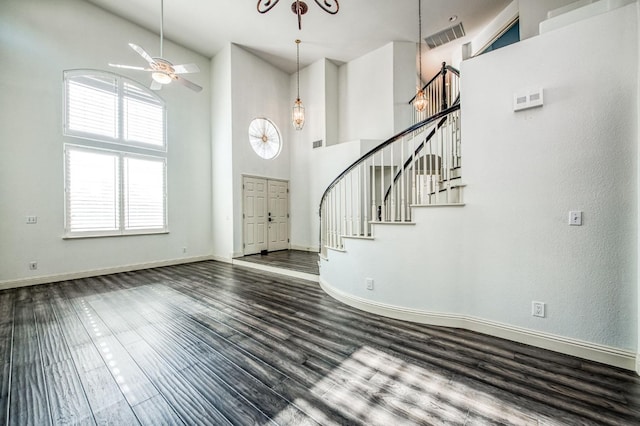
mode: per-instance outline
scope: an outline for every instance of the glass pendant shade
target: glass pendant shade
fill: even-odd
[[[292,123],[296,131],[297,130],[302,130],[305,120],[304,107],[300,99],[300,68],[299,51],[299,47],[301,40],[297,39],[295,40],[296,46],[296,60],[297,70],[296,74],[297,82],[297,98],[292,109]]]
[[[414,106],[416,110],[420,112],[424,110],[426,108],[427,102],[424,91],[421,88],[417,93],[414,102]]]
[[[171,76],[163,72],[153,72],[152,75],[153,80],[161,84],[169,84],[172,80]]]
[[[297,130],[302,130],[305,120],[305,109],[300,99],[301,98],[297,98],[292,109],[292,123],[296,131]]]

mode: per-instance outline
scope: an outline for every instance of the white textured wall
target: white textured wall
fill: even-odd
[[[638,327],[638,343],[636,351],[636,371],[640,376],[640,272],[638,275],[638,298],[637,302],[638,308],[637,307]],[[638,80],[637,85],[637,99],[640,99],[640,55],[638,55],[637,70],[637,76]],[[638,145],[640,148],[640,105],[638,105],[637,116],[637,127]],[[638,200],[640,204],[640,173],[638,173],[637,190]],[[640,5],[636,9],[636,22],[640,22]],[[638,30],[637,39],[638,46],[640,46],[640,30]],[[638,229],[640,229],[640,213],[638,216]],[[640,265],[640,250],[638,250],[639,257],[638,258],[638,265]],[[640,164],[640,157],[638,160],[638,164]],[[638,207],[638,211],[640,212],[640,207]],[[640,155],[640,150],[638,154]]]
[[[332,286],[347,293],[374,302],[432,312],[448,312],[631,351],[637,349],[638,327],[638,202],[638,38],[637,4],[483,55],[462,64],[462,97],[463,177],[467,184],[464,207],[422,209],[416,212],[416,226],[375,227],[376,242],[347,240],[345,253],[329,251],[329,260],[321,263],[321,277]],[[512,94],[522,88],[543,86],[545,107],[517,113],[512,112]],[[576,228],[566,225],[570,209],[584,211],[584,225]],[[547,318],[531,317],[531,300],[547,302]],[[366,291],[364,281],[367,276],[375,280],[375,291]]]
[[[0,4],[0,59],[5,77],[0,82],[0,191],[0,283],[44,276],[48,277],[94,270],[209,255],[211,248],[211,177],[209,61],[201,56],[167,41],[164,54],[176,63],[195,62],[202,70],[191,79],[205,88],[200,94],[178,86],[167,87],[159,93],[168,105],[168,209],[170,233],[165,235],[119,237],[64,240],[63,143],[72,139],[62,137],[63,69],[92,68],[113,71],[106,63],[114,62],[143,65],[142,59],[128,47],[128,41],[140,44],[153,53],[159,49],[159,37],[84,1],[74,0],[42,1],[3,0]],[[144,84],[150,84],[150,75],[120,70],[124,74]],[[25,215],[38,215],[38,224],[25,225]],[[38,271],[29,271],[27,265],[32,260],[38,261]],[[182,254],[182,247],[187,247],[187,254]]]
[[[340,66],[339,71],[339,141],[349,141],[359,139],[385,139],[393,135],[394,125],[394,99],[393,92],[394,84],[393,73],[394,69],[393,62],[394,43],[391,43]]]
[[[211,142],[212,150],[212,214],[211,218],[212,228],[212,254],[217,258],[228,259],[232,258],[234,235],[233,185],[232,114],[232,102],[231,79],[232,72],[231,61],[231,44],[222,49],[211,61],[211,120],[212,138]]]
[[[547,19],[547,11],[554,10],[560,8],[574,2],[575,0],[518,0],[520,12],[520,38],[523,40],[539,35],[539,23]]]
[[[329,143],[335,144],[338,140],[327,141],[327,121],[330,113],[337,117],[336,107],[327,112],[327,92],[330,88],[327,73],[327,62],[324,58],[300,70],[300,96],[305,106],[306,120],[305,125],[301,131],[292,130],[291,160],[290,169],[291,176],[290,191],[290,207],[291,247],[302,249],[312,249],[310,227],[317,215],[314,211],[311,200],[313,190],[310,185],[313,178],[312,141],[322,140],[325,146]],[[292,99],[297,95],[297,75],[293,73],[290,80],[290,91]],[[335,133],[337,133],[337,123],[335,123]],[[324,150],[324,147],[315,150]]]
[[[242,233],[243,224],[242,217],[242,175],[248,175],[289,180],[289,163],[291,146],[294,142],[292,126],[290,120],[290,109],[294,100],[289,95],[289,75],[280,70],[237,45],[231,45],[232,122],[233,170],[233,210],[234,256],[242,255],[243,238]],[[248,136],[248,127],[252,119],[258,117],[267,117],[279,128],[282,140],[282,149],[278,157],[268,160],[259,157],[250,146]]]
[[[339,107],[338,74],[339,69],[337,65],[326,59],[324,60],[325,76],[325,135],[324,141],[326,146],[335,144],[339,142],[338,136],[339,134]]]
[[[321,140],[326,146],[327,134],[327,118],[328,108],[326,94],[327,90],[326,59],[321,59],[300,70],[300,93],[301,99],[305,108],[305,124],[302,130],[296,131],[291,124],[293,138],[295,147],[298,148],[300,144],[311,145],[312,141]],[[297,94],[297,77],[295,72],[290,78],[291,102],[292,107]],[[333,143],[338,142],[334,140]]]
[[[318,61],[300,71],[301,97],[307,109],[308,122],[301,132],[293,132],[294,143],[291,154],[291,242],[293,247],[316,250],[319,243],[319,219],[318,214],[320,198],[326,188],[336,176],[377,142],[381,142],[409,126],[412,114],[408,101],[415,93],[415,44],[408,42],[394,42],[339,67],[326,59]],[[312,150],[312,141],[320,139],[325,142],[325,147]],[[295,74],[291,78],[291,90],[295,95]]]
[[[319,250],[319,207],[320,199],[324,191],[333,180],[337,176],[353,162],[359,158],[362,152],[360,141],[342,143],[318,149],[312,149],[310,143],[296,145],[294,155],[300,161],[292,164],[291,208],[292,220],[292,236],[291,243],[294,248],[309,250]]]
[[[412,124],[413,107],[407,103],[416,93],[416,70],[415,66],[416,58],[416,47],[415,43],[409,42],[394,42],[393,47],[393,107],[394,105],[393,116],[394,122],[393,129],[393,133],[396,134],[405,129]],[[425,74],[424,78],[430,78]],[[393,136],[388,134],[387,138]]]

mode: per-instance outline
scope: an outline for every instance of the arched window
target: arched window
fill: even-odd
[[[65,232],[68,237],[138,234],[168,232],[167,215],[166,165],[167,161],[166,124],[166,108],[163,100],[150,90],[127,78],[111,73],[93,70],[72,70],[64,72],[64,117],[63,132],[65,136]]]

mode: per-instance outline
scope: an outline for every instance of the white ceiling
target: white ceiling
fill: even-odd
[[[290,73],[295,72],[295,39],[301,39],[300,52],[301,67],[326,57],[338,63],[349,61],[393,41],[418,41],[418,0],[339,0],[341,10],[335,15],[326,14],[313,0],[306,0],[310,11],[302,17],[302,31],[298,30],[296,16],[291,10],[292,0],[281,0],[269,13],[261,14],[257,12],[257,0],[164,0],[164,37],[211,58],[229,42],[237,43],[281,69]],[[422,0],[422,38],[451,26],[449,18],[454,15],[463,23],[467,36],[429,52],[422,50],[435,63],[451,58],[450,50],[469,40],[497,14],[509,4],[511,0]],[[160,22],[160,0],[87,0],[111,12],[159,34]]]

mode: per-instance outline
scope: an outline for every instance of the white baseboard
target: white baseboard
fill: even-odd
[[[62,281],[92,277],[117,273],[128,272],[139,270],[190,263],[209,260],[216,260],[225,261],[211,256],[199,256],[192,257],[153,262],[133,264],[115,267],[106,268],[59,274],[47,275],[11,280],[0,281],[0,290],[57,282]]]
[[[461,328],[566,354],[638,372],[640,375],[640,356],[630,351],[528,329],[465,315],[423,311],[415,309],[410,309],[381,303],[350,295],[333,287],[320,277],[319,283],[323,290],[336,299],[348,305],[364,311],[392,318],[425,324]]]
[[[227,263],[231,264],[233,260],[232,258],[222,257],[224,256],[222,256],[213,255],[208,258],[211,260],[213,260],[225,263]]]
[[[318,247],[303,246],[292,244],[290,246],[291,251],[292,250],[294,250],[312,252],[317,253],[318,251]]]

